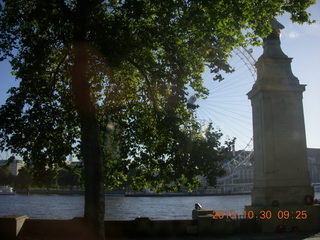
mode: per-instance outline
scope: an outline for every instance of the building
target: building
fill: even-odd
[[[223,193],[239,193],[250,192],[253,186],[253,160],[252,158],[245,164],[240,164],[233,169],[228,170],[226,175],[217,179],[217,185],[216,192]],[[308,165],[310,174],[311,182],[315,187],[315,191],[320,191],[320,149],[312,148],[308,148],[307,153]],[[241,152],[237,150],[236,155]]]
[[[310,148],[308,148],[307,151],[308,158],[309,170],[312,184],[313,183],[320,183],[320,149]]]

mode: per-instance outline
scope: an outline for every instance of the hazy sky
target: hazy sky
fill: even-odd
[[[288,56],[293,58],[292,63],[292,70],[294,74],[299,80],[301,84],[306,84],[306,90],[303,95],[304,111],[307,139],[307,146],[311,148],[320,148],[320,4],[318,0],[317,5],[313,5],[310,9],[310,13],[312,14],[312,18],[317,22],[311,25],[306,24],[302,25],[290,23],[288,16],[279,17],[279,19],[285,26],[281,39],[282,43],[282,49]]]
[[[311,25],[307,24],[302,25],[291,22],[288,13],[277,18],[286,28],[282,30],[281,37],[281,46],[284,53],[289,57],[293,58],[291,66],[293,74],[298,78],[301,84],[306,84],[306,90],[303,94],[304,113],[307,139],[307,146],[310,148],[320,148],[320,3],[315,4],[308,11],[312,14],[312,18],[317,22]],[[230,62],[235,68],[235,72],[225,76],[225,80],[220,83],[212,83],[210,73],[204,72],[205,84],[211,91],[209,98],[205,100],[197,100],[200,107],[197,111],[199,119],[207,120],[211,119],[214,123],[223,133],[229,137],[236,136],[236,149],[243,149],[249,143],[252,136],[251,106],[246,94],[251,88],[254,81],[248,69],[243,61],[236,55]],[[262,47],[254,47],[252,55],[256,60],[262,54]]]
[[[320,148],[320,4],[319,2],[308,10],[317,22],[311,25],[306,24],[302,25],[291,23],[288,15],[278,17],[278,21],[282,23],[285,27],[281,36],[282,49],[286,55],[293,58],[292,65],[292,70],[295,76],[299,79],[301,84],[306,84],[306,90],[303,95],[306,131],[307,137],[307,146],[310,148]],[[254,80],[251,76],[248,69],[239,57],[235,55],[232,63],[234,64],[236,69],[235,73],[227,77],[223,84],[211,86],[209,82],[210,76],[208,73],[204,73],[205,82],[209,88],[213,89],[212,93],[206,101],[201,100],[197,101],[200,106],[198,113],[200,119],[209,120],[213,120],[218,127],[229,137],[237,136],[237,148],[241,149],[248,143],[252,135],[251,124],[251,109],[249,100],[247,98],[246,93],[250,90]],[[18,84],[10,74],[11,70],[9,63],[5,61],[0,63],[0,104],[3,104],[8,95],[6,93],[9,88]],[[257,59],[262,51],[262,47],[253,49],[252,55]]]

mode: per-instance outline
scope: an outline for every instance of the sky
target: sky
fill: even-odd
[[[288,57],[292,57],[292,69],[293,73],[299,80],[301,84],[306,84],[306,90],[303,94],[304,113],[307,141],[307,147],[312,148],[320,148],[320,5],[319,1],[308,9],[316,23],[311,25],[305,24],[302,25],[290,22],[288,13],[276,19],[285,26],[281,34],[281,46],[283,51]],[[205,123],[211,120],[216,128],[221,130],[225,136],[231,138],[236,137],[236,149],[252,148],[252,144],[249,140],[252,138],[251,115],[251,106],[246,94],[251,88],[255,80],[251,75],[245,60],[241,59],[236,53],[230,61],[230,64],[235,67],[235,72],[226,76],[222,83],[213,83],[209,80],[213,77],[206,71],[203,75],[205,80],[205,84],[211,92],[207,100],[196,100],[200,107],[197,111],[198,118]],[[8,96],[7,92],[10,87],[14,86],[18,86],[18,82],[11,74],[11,69],[10,65],[6,60],[0,63],[0,105],[3,104]],[[262,52],[262,47],[256,47],[252,49],[252,57],[258,59]],[[249,68],[254,68],[249,63]]]
[[[298,78],[301,84],[306,84],[306,90],[303,94],[303,100],[307,147],[310,148],[320,148],[320,3],[319,1],[308,9],[311,14],[311,18],[317,22],[311,25],[307,24],[302,25],[291,22],[289,14],[277,17],[278,21],[286,27],[281,32],[281,47],[283,51],[288,57],[293,58],[291,66],[293,74]],[[232,74],[224,75],[225,79],[222,83],[211,82],[212,76],[206,71],[203,75],[205,80],[205,84],[211,92],[207,100],[203,100],[199,99],[197,102],[200,106],[197,112],[198,118],[206,123],[209,120],[213,121],[215,127],[221,130],[224,135],[229,138],[236,137],[236,149],[243,149],[252,150],[252,115],[250,102],[246,95],[252,87],[255,80],[251,75],[249,70],[244,63],[247,63],[235,54],[230,61],[231,66],[234,66],[235,70]],[[247,48],[252,51],[252,57],[257,60],[262,53],[262,46],[261,47]],[[254,66],[249,67],[254,68]]]
[[[283,32],[281,40],[284,53],[293,58],[292,63],[292,70],[294,74],[299,80],[301,84],[306,84],[306,90],[303,95],[304,112],[307,141],[307,146],[310,148],[320,148],[320,69],[320,3],[318,0],[317,4],[310,8],[310,13],[312,14],[312,18],[317,22],[311,25],[306,24],[302,25],[290,23],[287,15],[281,18],[277,19],[282,22],[286,27]]]

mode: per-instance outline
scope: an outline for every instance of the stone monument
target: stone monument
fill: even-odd
[[[264,39],[263,53],[259,58],[256,64],[257,72],[257,79],[251,91],[247,94],[252,103],[253,128],[254,150],[254,186],[252,192],[252,206],[247,206],[246,211],[253,210],[257,215],[261,211],[272,211],[272,216],[267,225],[274,225],[266,231],[273,231],[275,226],[284,223],[280,221],[282,217],[279,211],[290,211],[290,219],[294,220],[299,211],[308,211],[308,217],[317,213],[319,209],[312,205],[314,194],[309,175],[307,159],[305,129],[302,100],[302,94],[305,89],[305,85],[301,85],[298,80],[293,74],[291,68],[291,61],[293,60],[283,53],[280,46],[280,30],[284,28],[278,21],[271,20],[272,32],[268,37]],[[293,221],[291,225],[298,224]],[[302,228],[308,231],[309,228]]]

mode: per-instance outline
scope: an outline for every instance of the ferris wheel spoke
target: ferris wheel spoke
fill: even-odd
[[[224,80],[219,82],[210,80],[205,81],[205,87],[209,90],[209,94],[206,99],[199,99],[197,103],[200,107],[196,110],[197,118],[205,119],[213,122],[213,126],[221,130],[224,136],[236,137],[236,148],[241,149],[245,148],[252,137],[252,117],[250,101],[246,95],[250,90],[255,80],[256,71],[254,65],[255,61],[251,55],[251,51],[247,50],[243,48],[235,49],[232,57],[228,62],[234,71],[231,73],[226,73],[222,74]]]
[[[246,107],[248,106],[244,104],[239,102],[240,103],[234,103],[231,101],[216,101],[210,106],[221,106],[225,107],[232,106],[232,108],[235,106],[242,107],[244,109],[248,108]],[[247,111],[248,112],[250,112],[249,108]]]
[[[224,119],[227,118],[233,118],[234,120],[241,121],[249,125],[251,124],[251,121],[246,119],[245,116],[237,115],[233,114],[235,113],[224,112],[217,110],[212,110],[211,114],[209,115],[220,114]],[[223,119],[222,120],[223,122]]]
[[[233,114],[244,118],[248,120],[248,122],[251,122],[251,118],[249,119],[247,118],[249,117],[251,112],[249,110],[242,106],[240,106],[237,108],[236,109],[237,111],[233,110],[235,109],[235,106],[232,105],[232,107],[230,104],[228,105],[221,103],[216,103],[209,106],[207,107],[208,111],[207,109],[208,112],[216,110],[225,112],[228,114]]]
[[[227,100],[213,99],[215,101],[211,104],[210,105],[212,106],[216,104],[224,104],[230,106],[243,106],[248,109],[250,109],[246,103],[240,102],[234,102],[234,100],[232,99]]]
[[[250,77],[246,74],[244,73],[241,75],[239,75],[236,77],[225,79],[221,82],[213,83],[210,85],[206,87],[210,90],[216,91],[217,90],[226,89],[228,87],[232,87],[236,86],[234,84],[238,83],[242,85],[245,83],[241,82],[241,77]],[[249,81],[247,84],[249,85]]]
[[[215,108],[212,108],[211,106],[207,108],[212,109],[212,112],[217,112],[217,113],[225,116],[226,117],[234,117],[231,115],[236,115],[237,117],[241,117],[243,120],[244,121],[250,124],[251,124],[251,121],[247,119],[247,115],[240,114],[237,112],[230,110],[226,111],[220,110],[220,111]]]
[[[241,82],[240,78],[236,78],[232,81],[233,80],[223,80],[225,81],[229,81],[229,82],[223,85],[217,86],[210,86],[206,87],[208,88],[210,93],[213,92],[223,92],[227,90],[228,89],[234,89],[239,86],[242,88],[248,89],[249,92],[250,86],[250,82],[247,83]]]
[[[218,122],[222,122],[222,120],[225,125],[227,121],[228,122],[233,126],[236,126],[236,128],[239,128],[239,125],[241,125],[247,128],[250,126],[250,123],[244,121],[244,119],[242,119],[232,116],[228,116],[230,115],[217,111],[214,112],[218,113],[212,116],[217,116],[215,117],[219,118],[223,116],[225,117]]]

